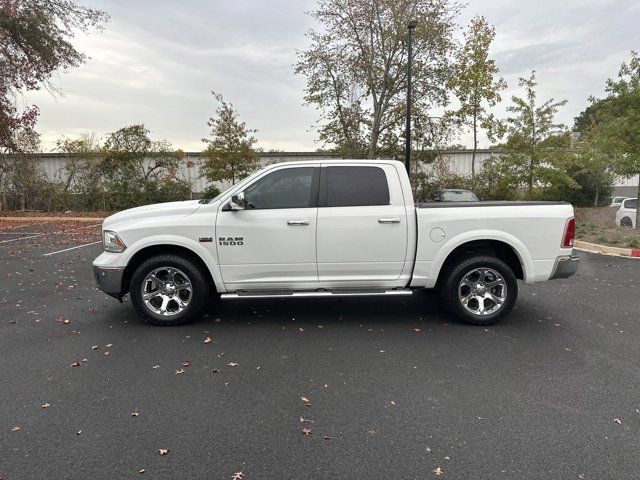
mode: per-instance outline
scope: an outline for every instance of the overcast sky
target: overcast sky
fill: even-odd
[[[304,12],[314,9],[315,0],[192,0],[180,2],[163,0],[79,0],[108,12],[112,18],[104,32],[77,36],[76,45],[91,58],[83,66],[59,76],[56,82],[65,95],[54,97],[45,91],[31,94],[26,98],[41,108],[39,126],[45,151],[53,151],[56,139],[63,135],[72,137],[84,132],[94,132],[100,136],[132,123],[145,123],[155,138],[169,140],[175,147],[190,151],[202,151],[201,138],[208,134],[206,123],[215,106],[209,90],[214,89],[235,105],[243,120],[256,130],[260,148],[290,151],[316,150],[315,134],[310,128],[317,118],[317,111],[302,104],[305,78],[292,75],[295,51],[308,45],[304,34],[313,22]],[[571,126],[574,116],[584,108],[590,95],[602,95],[606,78],[615,75],[621,62],[628,58],[631,49],[640,49],[640,2],[628,0],[536,0],[471,0],[458,22],[465,24],[476,14],[482,14],[495,26],[497,34],[492,53],[510,87],[498,112],[502,113],[512,94],[519,92],[516,80],[534,68],[538,73],[540,99],[566,99],[570,102],[561,112],[559,119]]]

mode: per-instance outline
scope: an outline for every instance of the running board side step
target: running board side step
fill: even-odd
[[[242,291],[234,293],[225,293],[221,294],[221,298],[225,300],[236,299],[274,298],[298,298],[321,297],[344,297],[375,296],[405,296],[412,295],[413,290],[409,289],[397,289],[393,290],[374,290],[370,291],[362,290],[330,290],[308,291]]]

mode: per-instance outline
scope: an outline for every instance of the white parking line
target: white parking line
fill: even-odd
[[[47,253],[42,256],[48,256],[73,250],[100,243],[102,243],[102,239],[98,241],[81,245],[61,250],[48,253]]]
[[[39,236],[42,234],[38,234],[30,236],[17,238],[6,240],[0,241],[0,244],[5,243],[13,242],[22,240],[27,239],[34,238]]]

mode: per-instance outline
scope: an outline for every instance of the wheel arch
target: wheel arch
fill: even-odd
[[[208,283],[211,285],[212,293],[219,291],[218,286],[213,276],[210,268],[202,257],[191,249],[183,246],[169,243],[159,243],[145,246],[136,251],[129,260],[124,270],[122,280],[123,292],[128,292],[130,288],[130,282],[134,272],[145,260],[153,256],[167,254],[179,255],[190,260],[201,269]]]
[[[451,266],[463,256],[470,254],[490,254],[504,261],[512,270],[516,278],[526,281],[533,271],[533,265],[532,260],[525,247],[515,238],[511,239],[503,235],[502,236],[487,234],[474,237],[461,239],[456,242],[451,242],[446,248],[441,250],[432,267],[432,271],[429,278],[433,279],[433,286],[437,286]]]
[[[630,217],[626,215],[620,219],[619,225],[622,227],[633,227],[633,219]],[[626,225],[623,225],[623,223],[627,223]],[[628,224],[627,222],[624,221],[628,221]]]

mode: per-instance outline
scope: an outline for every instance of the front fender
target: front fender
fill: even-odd
[[[518,257],[522,266],[524,279],[525,283],[531,277],[534,269],[533,260],[526,246],[514,236],[503,231],[491,230],[474,230],[476,231],[462,233],[450,239],[438,252],[432,264],[430,272],[427,278],[427,288],[433,288],[435,285],[442,266],[451,253],[457,248],[462,245],[473,241],[486,240],[493,240],[502,242],[510,246],[514,251]]]
[[[217,292],[225,292],[224,286],[219,268],[217,264],[217,260],[210,251],[194,240],[183,236],[163,234],[163,235],[146,236],[136,241],[127,247],[125,251],[121,253],[114,253],[104,252],[94,263],[94,265],[105,266],[113,266],[126,267],[137,253],[148,247],[164,245],[170,245],[185,248],[191,251],[201,259],[209,270],[213,279]]]

